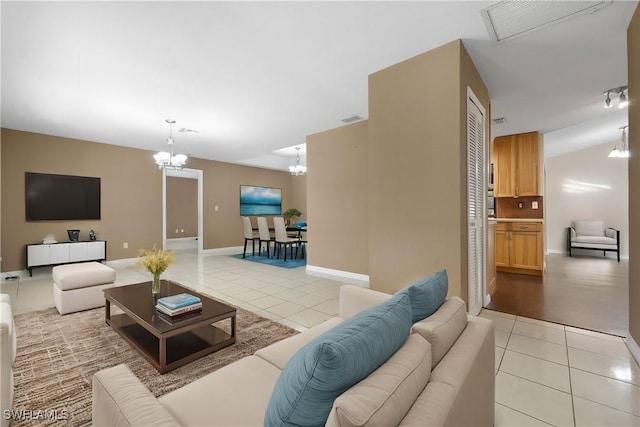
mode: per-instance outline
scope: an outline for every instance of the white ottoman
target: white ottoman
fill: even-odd
[[[100,307],[105,305],[103,290],[113,287],[116,276],[115,270],[105,265],[98,262],[81,263],[62,265],[54,267],[52,271],[53,279],[53,297],[55,305],[60,314],[65,314]]]

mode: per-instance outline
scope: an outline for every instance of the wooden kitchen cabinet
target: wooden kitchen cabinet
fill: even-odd
[[[493,140],[494,186],[494,197],[541,196],[542,151],[541,138],[539,132],[531,132],[521,134],[498,137]]]
[[[542,239],[542,224],[531,222],[500,222],[496,228],[495,243],[496,241],[495,252],[496,267],[497,271],[539,276],[543,276],[544,257]]]

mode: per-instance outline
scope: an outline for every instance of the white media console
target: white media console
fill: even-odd
[[[101,241],[86,241],[46,244],[35,244],[27,245],[26,250],[26,259],[27,269],[31,276],[33,267],[40,267],[79,262],[96,261],[106,261],[106,241]]]

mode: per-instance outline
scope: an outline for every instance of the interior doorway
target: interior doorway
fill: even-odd
[[[167,231],[167,208],[169,203],[167,191],[167,178],[175,177],[180,178],[192,179],[197,181],[197,228],[196,245],[198,254],[203,252],[203,214],[203,170],[193,169],[171,170],[164,169],[162,174],[163,184],[162,186],[163,190],[163,219],[162,223],[163,231],[163,248],[167,249],[168,239],[169,237]]]

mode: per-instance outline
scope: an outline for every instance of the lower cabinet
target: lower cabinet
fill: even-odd
[[[530,275],[543,276],[543,271],[544,259],[542,239],[542,223],[510,222],[499,222],[496,228],[495,239],[495,251],[496,267],[497,271],[516,273]]]
[[[27,269],[31,276],[33,267],[48,266],[77,262],[94,261],[106,261],[106,241],[99,241],[58,243],[54,244],[39,244],[27,245],[26,251]]]

